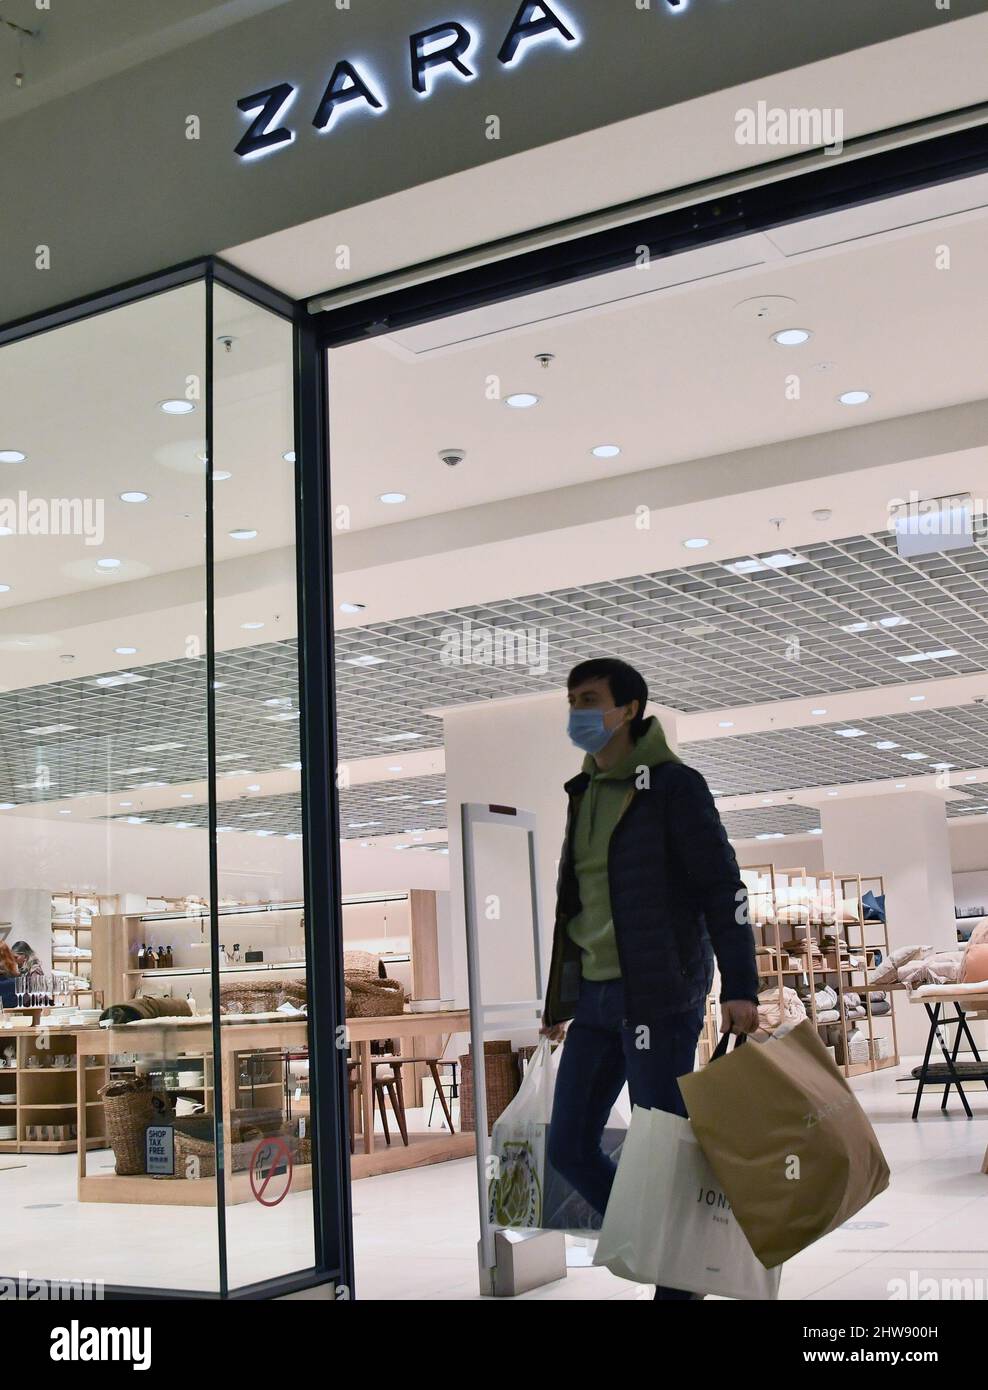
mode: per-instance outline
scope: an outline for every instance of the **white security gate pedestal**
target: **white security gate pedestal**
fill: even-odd
[[[480,1232],[478,1251],[481,1295],[509,1298],[566,1276],[565,1235],[554,1231],[496,1231],[489,1220],[489,1147],[484,1044],[486,1032],[504,1033],[513,1027],[533,1031],[539,1027],[544,993],[534,813],[507,807],[465,803],[461,807],[467,956]],[[533,997],[521,1000],[488,999],[484,994],[481,928],[477,905],[478,874],[474,833],[478,825],[499,826],[526,834],[532,919],[532,943],[525,942],[525,955],[531,949]]]

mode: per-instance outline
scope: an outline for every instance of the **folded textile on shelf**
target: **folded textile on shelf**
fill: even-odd
[[[784,1023],[793,1025],[801,1021],[807,1016],[805,1006],[794,990],[788,987],[783,987],[782,994],[783,998],[780,1006],[779,989],[775,987],[764,991],[759,995],[759,1028],[754,1036],[760,1040],[773,1033]]]
[[[839,1010],[835,1009],[829,1009],[817,1012],[817,1023],[831,1023],[840,1021],[841,1016]]]

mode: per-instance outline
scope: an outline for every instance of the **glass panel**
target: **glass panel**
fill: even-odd
[[[293,389],[293,331],[290,323],[225,288],[214,288],[213,377],[214,381],[215,725],[223,1106],[227,1135],[225,1196],[229,1284],[232,1289],[310,1267],[314,1262],[311,1144],[308,1091],[307,966],[304,957],[299,680],[298,670]]]
[[[209,957],[203,918],[186,916],[189,904],[205,905],[209,892],[209,839],[204,829],[186,828],[177,809],[202,799],[206,785],[207,689],[205,653],[205,288],[195,283],[9,346],[0,355],[0,670],[0,942],[0,1121],[0,1166],[20,1164],[5,1173],[2,1272],[206,1292],[220,1287],[210,1121],[197,1138],[193,1111],[210,1114],[214,1072],[210,1025],[190,1018],[186,979],[175,969]],[[94,1020],[113,1005],[118,1026],[100,1030]],[[148,1123],[155,1145],[148,1174]]]

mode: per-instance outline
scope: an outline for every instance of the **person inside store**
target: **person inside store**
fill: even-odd
[[[559,1065],[548,1142],[550,1164],[600,1213],[605,1211],[616,1168],[600,1144],[614,1102],[627,1081],[631,1104],[687,1116],[677,1077],[692,1070],[717,960],[721,981],[721,1033],[748,1034],[758,1027],[758,976],[746,894],[737,862],[704,777],[672,752],[658,719],[645,715],[649,689],[641,673],[622,661],[605,657],[576,665],[568,677],[569,737],[585,754],[582,771],[564,786],[570,803],[559,871],[554,937],[541,1032],[555,1042],[566,1038]],[[659,1286],[654,1298],[670,1302],[700,1296]]]
[[[10,949],[18,965],[21,975],[26,977],[26,987],[28,991],[39,991],[43,989],[45,978],[45,968],[30,944],[22,940],[13,943]]]
[[[0,1007],[7,1008],[16,1007],[19,1002],[16,993],[16,982],[20,972],[20,965],[10,947],[4,942],[0,941]]]

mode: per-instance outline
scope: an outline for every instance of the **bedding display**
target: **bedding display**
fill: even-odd
[[[890,952],[883,880],[877,876],[812,874],[804,869],[779,869],[769,865],[742,869],[748,895],[760,982],[758,1037],[765,1038],[784,1025],[796,1024],[804,1017],[810,1021],[846,1076],[890,1066],[898,1061],[894,1011],[888,991],[877,986],[900,984],[899,969],[921,970],[926,964],[921,946]]]

